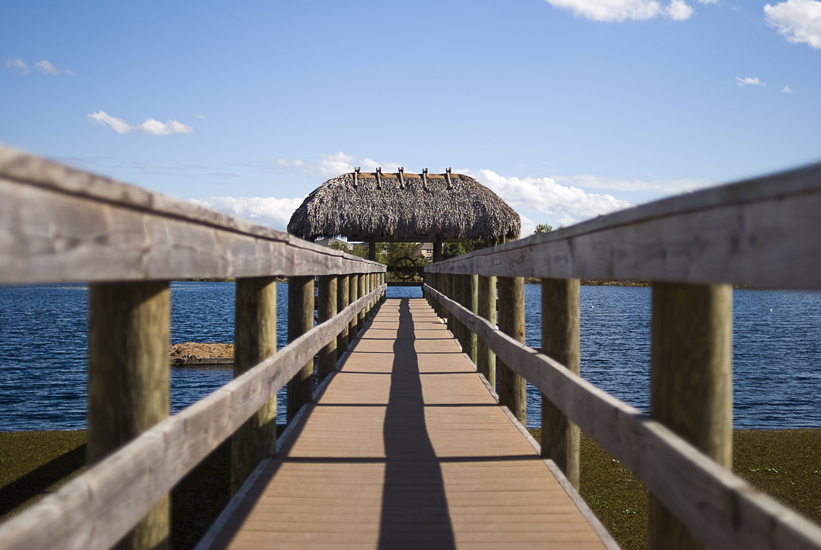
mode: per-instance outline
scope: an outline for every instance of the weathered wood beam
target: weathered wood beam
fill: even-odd
[[[520,277],[498,277],[497,282],[499,295],[498,306],[498,312],[499,330],[510,336],[520,343],[525,343],[524,286],[524,279]],[[522,424],[526,426],[526,382],[512,367],[503,361],[499,361],[497,373],[497,389],[500,404],[506,406]]]
[[[288,283],[288,342],[293,342],[314,327],[314,277],[290,277]],[[313,381],[314,367],[313,356],[310,361],[306,362],[300,371],[288,382],[287,397],[287,421],[290,422],[296,415],[302,406],[310,402],[313,397]]]
[[[93,466],[169,416],[169,369],[168,352],[170,328],[170,292],[168,282],[144,282],[140,283],[96,283],[89,286],[89,326],[87,463]],[[170,511],[168,494],[164,494],[117,547],[123,550],[168,549],[170,544]],[[45,523],[41,528],[50,529]]]
[[[541,314],[542,331],[541,338],[541,351],[576,374],[580,375],[580,281],[576,279],[542,279]],[[541,430],[541,449],[542,457],[552,459],[575,488],[579,489],[580,463],[580,430],[542,393]]]
[[[488,277],[478,276],[478,315],[490,322],[493,326],[497,324],[496,317],[496,277]],[[477,337],[477,359],[476,363],[478,372],[483,374],[492,388],[496,388],[496,357],[494,353],[483,339]],[[437,309],[443,307],[436,301],[435,301]],[[440,274],[433,274],[436,278]]]
[[[276,352],[276,283],[274,278],[237,279],[235,292],[234,378],[237,378]],[[277,407],[276,398],[272,398],[235,432],[231,439],[231,494],[235,494],[263,458],[274,456],[276,448],[276,423]]]
[[[650,415],[725,468],[732,468],[732,288],[728,285],[701,285],[666,283],[656,283],[653,287],[652,312],[651,385]],[[670,549],[705,549],[704,545],[651,493],[649,504],[649,546],[651,550]]]
[[[334,317],[337,312],[338,296],[337,291],[338,277],[330,275],[328,276],[320,276],[318,280],[319,284],[318,301],[318,322],[322,323]],[[337,351],[336,340],[333,340],[319,351],[317,363],[317,382],[320,383],[331,373],[335,370],[337,359]]]

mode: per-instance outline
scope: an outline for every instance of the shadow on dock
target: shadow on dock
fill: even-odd
[[[415,348],[414,328],[408,299],[401,299],[399,325],[393,349],[394,357],[388,405],[386,409],[383,434],[386,463],[378,549],[383,550],[412,544],[445,549],[455,547],[455,539],[447,502],[442,471],[426,428],[425,410],[419,366]]]

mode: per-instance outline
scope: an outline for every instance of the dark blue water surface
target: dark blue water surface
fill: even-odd
[[[85,429],[87,339],[87,288],[82,285],[57,285],[49,286],[0,288],[0,430]],[[821,428],[821,293],[737,290],[734,294],[734,423],[736,428]],[[583,377],[622,400],[644,411],[648,410],[650,341],[650,288],[581,287],[581,365]],[[230,283],[186,282],[172,284],[172,342],[233,342],[234,285]],[[232,379],[231,369],[171,368],[171,407],[174,414]],[[540,285],[526,285],[527,345],[540,347]],[[279,349],[287,342],[287,284],[277,284]],[[537,428],[540,416],[538,392],[528,387],[528,426]],[[422,297],[419,287],[389,287],[388,298]],[[278,395],[280,410],[284,410],[284,390]]]

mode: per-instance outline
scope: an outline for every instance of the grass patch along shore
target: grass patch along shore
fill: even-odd
[[[768,494],[817,523],[821,523],[821,429],[797,429],[793,430],[735,430],[733,437],[733,472],[756,488]],[[624,550],[646,550],[648,545],[647,535],[648,491],[632,473],[583,433],[581,440],[580,489],[581,495]],[[538,442],[541,430],[530,430]]]
[[[734,432],[734,472],[757,488],[771,495],[816,522],[821,523],[821,430],[802,429],[798,430],[738,430]],[[41,431],[37,432],[0,432],[0,521],[5,521],[85,470],[85,431]],[[581,449],[581,494],[624,550],[645,550],[647,546],[647,490],[627,469],[582,434]],[[230,444],[225,443],[209,456],[171,491],[172,549],[179,550],[192,549],[229,500]],[[531,430],[538,441],[540,430]]]

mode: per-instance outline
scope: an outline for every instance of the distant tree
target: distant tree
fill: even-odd
[[[350,253],[351,251],[350,247],[343,242],[334,240],[328,246],[328,248],[341,251],[346,253]]]
[[[495,246],[496,242],[494,239],[468,239],[457,243],[443,243],[443,259],[451,258],[467,254],[473,251],[490,247]]]
[[[535,228],[533,235],[548,233],[553,231],[553,227],[551,225],[545,224],[538,224]]]

